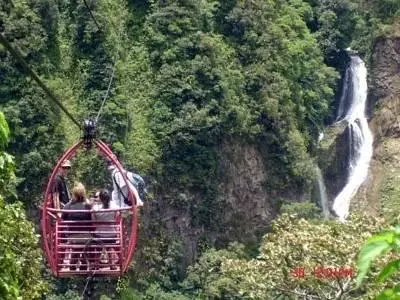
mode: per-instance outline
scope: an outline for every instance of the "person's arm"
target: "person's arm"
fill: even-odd
[[[131,190],[136,200],[136,205],[140,207],[143,206],[143,202],[137,190],[133,185],[131,189]]]
[[[52,195],[53,203],[53,207],[56,209],[60,209],[60,205],[59,194],[58,192],[53,192]]]
[[[126,185],[126,183],[121,172],[119,172],[119,171],[115,173],[115,178],[116,182],[122,191],[123,191],[123,189]]]
[[[91,212],[91,220],[96,221],[96,211],[98,211],[96,207],[94,206],[93,205]]]
[[[87,203],[85,203],[85,207],[84,205],[85,209],[89,212],[85,213],[87,217],[88,220],[93,220],[92,213],[91,214],[92,209],[91,205]]]
[[[62,216],[60,212],[59,214],[63,220],[68,220],[69,218],[69,214],[65,212],[63,214],[62,212]],[[70,203],[68,203],[62,208],[65,209],[69,209],[70,207]]]
[[[53,204],[53,208],[58,209],[56,210],[60,209],[59,189],[60,188],[59,185],[60,185],[58,177],[56,177],[52,190],[52,196]],[[61,213],[57,213],[58,216],[61,217]]]
[[[113,179],[115,182],[117,190],[117,194],[118,196],[116,200],[117,202],[118,207],[120,207],[127,201],[128,197],[127,185],[125,181],[121,172],[118,171],[114,173],[114,179]]]

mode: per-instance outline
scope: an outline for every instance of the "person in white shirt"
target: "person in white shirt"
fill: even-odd
[[[139,195],[139,194],[136,188],[132,183],[133,179],[133,174],[130,172],[125,172],[128,179],[127,182],[124,180],[123,176],[116,166],[116,165],[109,161],[108,166],[108,170],[111,172],[113,185],[113,190],[111,195],[111,199],[110,206],[113,207],[117,207],[122,208],[129,207],[132,205],[129,201],[129,197],[128,188],[132,191],[136,199],[137,205],[139,207],[143,206],[143,202]]]
[[[96,228],[94,233],[96,237],[100,238],[101,244],[106,245],[112,245],[117,243],[118,236],[118,232],[115,224],[109,222],[115,222],[118,213],[116,212],[104,211],[104,209],[108,209],[112,208],[110,205],[110,196],[108,190],[103,189],[98,192],[100,204],[93,206],[92,211],[92,219],[97,222],[99,222]],[[107,254],[108,258],[108,262],[111,269],[116,269],[118,262],[118,256],[115,252],[115,248],[110,248],[108,249],[104,248]]]

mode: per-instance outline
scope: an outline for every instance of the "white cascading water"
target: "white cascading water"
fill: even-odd
[[[333,205],[333,209],[341,220],[344,221],[348,215],[351,200],[367,177],[370,162],[373,152],[373,137],[368,125],[366,114],[367,94],[367,71],[364,63],[357,55],[352,55],[350,65],[347,71],[349,78],[345,78],[342,96],[340,100],[341,102],[339,106],[338,115],[338,120],[344,120],[348,122],[350,155],[349,160],[349,174],[347,182],[343,189],[334,200]],[[347,106],[348,108],[347,112],[344,111]]]
[[[349,103],[345,100],[348,96],[348,88],[351,83],[349,82],[350,76],[350,68],[347,68],[345,72],[345,76],[343,82],[343,88],[339,102],[339,107],[338,109],[336,121],[342,120],[346,115],[345,114],[346,107],[348,104]]]
[[[321,144],[319,143],[323,140],[324,136],[324,133],[322,132],[320,132],[318,138],[318,144]]]
[[[318,166],[316,169],[317,173],[317,179],[318,187],[320,198],[320,203],[323,214],[325,218],[328,218],[330,216],[328,200],[326,189],[326,188],[321,170]]]

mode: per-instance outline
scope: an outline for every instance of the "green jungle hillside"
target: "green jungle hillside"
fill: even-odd
[[[22,53],[23,58],[78,122],[99,116],[96,135],[109,145],[126,169],[142,174],[149,191],[140,212],[138,245],[128,272],[120,278],[96,277],[54,278],[41,248],[42,241],[40,223],[44,192],[54,166],[65,150],[82,137],[82,132],[25,71],[23,65],[0,43],[0,300],[159,299],[377,299],[400,299],[399,251],[400,239],[398,226],[400,166],[398,149],[400,104],[400,0],[0,0],[0,33]],[[318,164],[325,178],[330,202],[344,184],[346,173],[338,166],[347,160],[337,155],[343,147],[340,137],[346,134],[341,127],[333,127],[349,58],[345,48],[355,49],[368,69],[369,123],[375,138],[371,177],[351,205],[351,214],[343,224],[333,215],[324,218],[319,200],[316,168]],[[80,151],[73,160],[68,185],[81,181],[90,194],[100,187],[113,187],[103,159],[94,150]],[[317,266],[346,270],[341,276],[316,275]],[[390,228],[394,229],[369,240],[372,235]],[[319,138],[322,131],[327,133],[320,145]],[[295,274],[300,268],[307,275]]]

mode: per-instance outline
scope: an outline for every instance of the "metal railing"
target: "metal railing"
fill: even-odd
[[[51,239],[48,243],[53,254],[53,261],[58,276],[83,275],[87,274],[106,275],[108,276],[113,275],[118,276],[122,274],[124,270],[129,250],[124,248],[129,244],[130,234],[129,230],[131,221],[129,212],[133,208],[111,209],[105,209],[100,211],[78,210],[60,210],[49,208],[47,213],[51,220],[47,238]],[[70,214],[83,212],[92,214],[108,212],[116,212],[116,218],[112,221],[82,220],[63,220],[60,216],[64,213]]]

